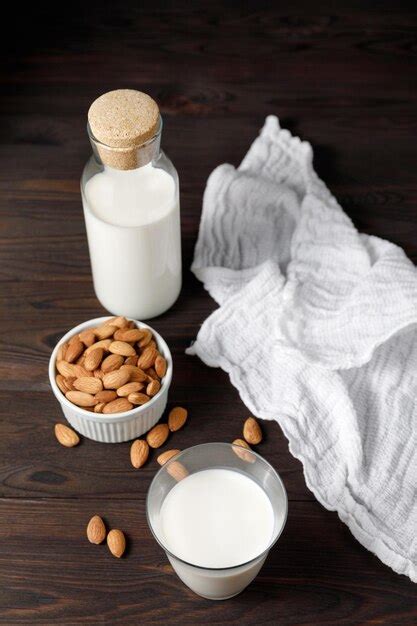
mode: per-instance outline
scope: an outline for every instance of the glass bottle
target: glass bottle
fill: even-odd
[[[94,153],[85,166],[81,180],[81,191],[95,292],[101,304],[111,313],[141,320],[155,317],[170,308],[177,298],[181,288],[181,248],[178,174],[173,164],[160,148],[162,121],[157,104],[148,95],[132,90],[117,90],[103,95],[94,102],[89,111],[88,133]]]

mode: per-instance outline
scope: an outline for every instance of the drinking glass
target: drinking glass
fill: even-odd
[[[180,579],[193,591],[203,597],[214,600],[221,600],[233,597],[239,593],[253,580],[260,570],[270,550],[277,541],[283,530],[287,517],[288,503],[286,491],[280,476],[268,462],[255,452],[233,444],[225,443],[206,443],[186,449],[170,459],[156,474],[149,488],[146,507],[148,524],[156,540],[165,551],[168,559]],[[248,562],[227,568],[205,568],[185,561],[170,551],[165,542],[161,526],[160,511],[165,498],[177,482],[196,472],[213,468],[232,470],[240,473],[254,480],[264,491],[270,500],[274,514],[274,531],[269,544],[263,552]]]

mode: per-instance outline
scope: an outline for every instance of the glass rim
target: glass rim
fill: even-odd
[[[148,489],[146,500],[146,517],[148,525],[154,538],[161,548],[169,555],[175,559],[188,566],[198,569],[202,569],[212,571],[225,571],[237,569],[248,565],[267,555],[268,553],[277,542],[285,528],[288,516],[288,495],[284,484],[279,474],[271,464],[259,454],[251,449],[250,452],[267,465],[275,476],[281,487],[284,496],[285,506],[285,510],[283,520],[280,528],[275,537],[273,537],[266,548],[260,554],[249,560],[238,564],[226,567],[208,567],[189,562],[176,555],[166,547],[153,528],[150,520],[149,509],[149,498],[152,487],[162,472],[173,462],[177,462],[183,454],[201,447],[216,446],[228,447],[232,449],[241,447],[236,444],[225,442],[207,442],[189,447],[181,451],[167,461],[158,471],[155,475]]]
[[[159,114],[158,121],[158,126],[156,132],[148,139],[146,141],[139,144],[133,144],[129,146],[123,147],[118,147],[112,146],[103,142],[96,138],[92,131],[91,126],[87,120],[87,133],[89,138],[91,142],[97,146],[102,147],[108,150],[116,152],[128,152],[134,150],[138,150],[147,147],[160,138],[162,132],[163,126],[163,122],[161,114]]]

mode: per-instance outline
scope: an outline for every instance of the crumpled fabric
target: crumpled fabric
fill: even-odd
[[[209,178],[204,196],[202,216],[192,269],[219,306],[205,321],[188,353],[198,355],[207,365],[224,369],[249,410],[257,417],[277,421],[288,439],[290,452],[302,462],[306,484],[323,506],[336,512],[360,543],[393,569],[417,582],[417,420],[416,397],[417,369],[417,272],[400,247],[379,238],[360,234],[313,169],[313,148],[280,127],[278,119],[269,115],[260,134],[237,169],[227,163],[216,168]]]

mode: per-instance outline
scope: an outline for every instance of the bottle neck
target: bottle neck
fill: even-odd
[[[139,146],[132,146],[120,148],[107,145],[99,141],[94,136],[88,123],[87,130],[95,159],[101,165],[109,167],[118,170],[131,170],[140,168],[155,160],[159,157],[162,128],[162,119],[160,115],[158,128],[154,136]]]

